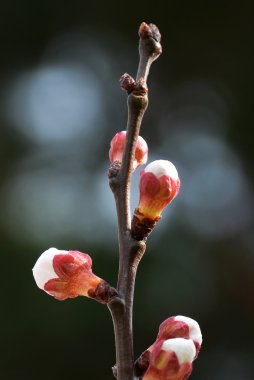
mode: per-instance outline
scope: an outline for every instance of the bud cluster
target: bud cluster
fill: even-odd
[[[180,180],[176,168],[170,161],[164,160],[156,160],[147,165],[145,169],[141,171],[140,176],[139,191],[140,189],[140,197],[138,206],[135,210],[132,225],[132,235],[136,240],[141,240],[147,237],[151,232],[160,218],[163,210],[178,194],[180,187]],[[115,135],[111,141],[109,156],[111,162],[111,166],[109,171],[110,175],[108,176],[116,176],[120,169],[123,157],[126,139],[126,131],[121,131]],[[133,162],[132,171],[136,169],[147,162],[148,150],[147,144],[143,138],[139,136],[136,144],[135,155]]]

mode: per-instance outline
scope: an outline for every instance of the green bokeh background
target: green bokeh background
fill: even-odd
[[[113,284],[116,284],[118,266],[115,215],[102,207],[96,192],[98,173],[105,173],[105,182],[100,183],[100,198],[107,190],[108,143],[115,132],[126,128],[126,98],[119,88],[118,79],[125,72],[135,75],[137,63],[137,29],[141,21],[153,22],[158,25],[162,34],[163,54],[153,66],[149,80],[150,104],[142,128],[142,135],[148,143],[153,159],[163,156],[179,163],[184,172],[181,192],[149,240],[147,252],[139,268],[135,296],[134,319],[135,352],[137,356],[153,342],[160,323],[169,316],[180,314],[192,317],[199,322],[203,333],[204,343],[191,378],[195,380],[252,380],[254,371],[253,357],[254,281],[253,221],[254,217],[253,186],[253,65],[254,67],[252,1],[232,2],[158,1],[151,5],[141,2],[33,1],[12,1],[1,3],[0,118],[0,216],[1,300],[0,377],[7,380],[28,379],[112,379],[111,367],[115,361],[113,329],[108,309],[91,300],[80,298],[59,302],[46,295],[35,286],[31,270],[39,254],[51,246],[88,252],[93,258],[95,272]],[[51,142],[50,131],[46,140],[29,136],[30,130],[20,109],[16,112],[15,105],[29,106],[31,99],[25,100],[26,92],[13,102],[13,91],[22,73],[31,73],[43,67],[74,63],[77,70],[88,70],[92,77],[88,93],[96,84],[98,103],[93,103],[92,131],[84,124],[84,132],[69,140],[61,137],[61,129]],[[209,167],[201,166],[201,177],[193,176],[192,166],[183,159],[190,145],[187,139],[200,134],[225,144],[232,154],[225,158],[227,165],[216,192],[211,188],[211,197],[204,195],[200,205],[199,195],[211,175]],[[185,215],[183,197],[188,205],[188,184],[198,179],[195,196],[200,215],[193,206]],[[57,181],[59,172],[68,176],[67,189],[61,184],[58,195],[46,194],[53,180]],[[81,191],[85,204],[94,204],[86,210],[80,197],[63,212],[73,186]],[[237,188],[235,201],[220,209],[216,206],[228,189]],[[197,220],[207,205],[215,209],[212,220],[208,210],[204,217],[212,223],[203,231]],[[178,136],[176,119],[182,121],[183,143],[174,148],[170,135]],[[239,168],[238,182],[227,183],[227,168]],[[193,158],[202,164],[204,148],[201,141]],[[55,111],[64,114],[64,102]],[[211,148],[211,161],[219,154]],[[54,204],[54,218],[47,208]],[[224,232],[219,231],[225,216]],[[243,211],[238,222],[238,209]],[[25,183],[27,172],[31,182]]]

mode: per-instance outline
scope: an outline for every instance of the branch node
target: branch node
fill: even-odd
[[[113,375],[117,380],[117,365],[115,364],[112,368]]]
[[[129,74],[125,73],[126,74],[123,74],[119,81],[120,81],[120,85],[121,89],[126,91],[129,94],[133,93],[132,92],[136,95],[141,95],[139,96],[146,95],[148,91],[148,88],[144,78],[142,77],[137,81],[134,80]]]
[[[147,94],[148,92],[148,88],[145,80],[142,76],[136,83],[135,81],[135,85],[133,91],[134,94],[137,95],[143,96]]]
[[[142,258],[146,249],[146,243],[145,239],[136,239],[131,236],[130,252],[130,256],[132,259],[133,264],[137,266],[140,261]]]
[[[162,218],[158,217],[154,219],[153,219],[146,217],[141,213],[140,213],[138,209],[135,209],[133,219],[132,221],[131,234],[133,238],[139,241],[147,238],[153,230],[158,221]]]
[[[121,168],[121,162],[119,161],[113,161],[115,162],[111,163],[108,171],[108,178],[111,179],[117,177],[118,174]]]
[[[127,73],[126,73],[122,75],[119,81],[120,83],[120,87],[128,93],[128,94],[132,92],[134,88],[136,83],[134,79]]]
[[[142,378],[148,368],[150,359],[150,352],[151,351],[147,350],[141,354],[139,358],[135,361],[134,367],[134,371],[135,375],[139,378]]]
[[[117,297],[118,299],[118,293],[116,289],[108,284],[106,281],[101,281],[101,283],[94,289],[90,289],[88,292],[89,297],[94,299],[99,302],[103,304],[108,304]]]

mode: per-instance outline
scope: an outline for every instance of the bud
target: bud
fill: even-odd
[[[194,358],[196,358],[199,352],[202,342],[202,336],[200,328],[197,322],[190,318],[182,316],[175,316],[167,319],[160,325],[158,334],[156,340],[138,359],[135,364],[135,372],[138,377],[142,377],[142,376],[151,364],[153,355],[156,350],[160,349],[164,342],[175,341],[177,337],[193,342],[195,351]],[[175,378],[178,379],[178,377]]]
[[[107,303],[112,296],[116,295],[116,290],[110,287],[105,281],[93,274],[92,269],[92,259],[88,254],[77,251],[71,251],[59,250],[55,248],[50,248],[41,255],[37,261],[33,269],[33,273],[35,281],[38,287],[59,300],[64,300],[68,298],[74,298],[80,295],[94,298],[100,302]]]
[[[162,341],[158,341],[155,345],[151,353],[150,358],[150,363],[148,368],[144,375],[143,380],[186,380],[191,373],[192,369],[192,363],[194,359],[196,354],[196,350],[193,341],[189,339],[179,338],[175,338]]]
[[[170,161],[164,160],[157,160],[149,164],[140,174],[140,199],[138,208],[140,213],[149,218],[154,219],[160,217],[163,210],[174,198],[178,194],[180,186],[180,182],[177,171],[175,167]]]
[[[201,331],[199,325],[196,321],[191,318],[183,316],[174,316],[176,317],[171,317],[167,319],[160,325],[159,330],[158,337],[157,335],[156,341],[163,340],[174,338],[180,338],[191,339],[194,343],[198,355],[202,342],[202,336]]]
[[[111,163],[116,163],[114,162],[122,163],[122,161],[124,149],[126,137],[126,131],[121,131],[115,135],[111,141],[110,149],[109,152],[109,156]],[[132,171],[133,171],[141,165],[145,164],[147,161],[148,151],[148,147],[146,141],[140,136],[138,136],[135,153],[135,158],[134,156]]]
[[[132,228],[132,233],[133,237],[139,240],[149,235],[157,222],[161,218],[161,214],[164,208],[175,198],[179,191],[180,187],[180,180],[176,168],[170,161],[164,160],[157,160],[147,165],[147,166],[140,174],[140,198],[138,207],[135,209]]]

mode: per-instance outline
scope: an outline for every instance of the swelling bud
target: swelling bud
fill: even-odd
[[[64,300],[68,298],[74,298],[78,296],[84,296],[93,298],[102,303],[108,303],[111,298],[116,295],[116,290],[110,287],[108,283],[95,275],[92,271],[92,259],[88,254],[70,250],[68,251],[51,248],[41,254],[34,266],[33,271],[33,276],[38,287],[58,300]]]
[[[159,341],[155,344],[150,356],[150,361],[149,366],[142,379],[145,380],[186,380],[191,373],[192,369],[192,363],[195,357],[196,353],[195,345],[192,340],[181,338],[174,338],[163,341]]]
[[[170,161],[164,160],[157,160],[147,165],[145,169],[140,172],[140,182],[139,186],[140,192],[140,198],[138,207],[135,209],[132,227],[132,236],[138,240],[141,240],[149,235],[157,222],[161,217],[162,212],[167,205],[177,196],[180,188],[180,180],[176,168]]]
[[[109,153],[109,158],[112,164],[117,163],[121,164],[122,162],[125,144],[126,138],[126,131],[121,131],[115,135],[111,141],[111,143]],[[132,171],[136,169],[141,165],[145,164],[147,162],[148,152],[148,147],[146,141],[140,136],[139,135],[136,143],[135,154],[133,162]]]
[[[200,349],[202,342],[202,336],[201,331],[199,325],[196,321],[191,318],[179,315],[177,316],[171,317],[167,319],[160,325],[158,335],[155,341],[171,339],[179,337],[192,340],[196,348],[196,356]]]
[[[172,345],[174,345],[181,350],[179,353],[179,362],[183,361],[180,356],[185,354],[185,350],[184,347],[186,347],[186,353],[190,352],[189,351],[188,347],[191,348],[191,353],[194,346],[194,355],[192,361],[196,358],[199,352],[202,342],[202,336],[201,331],[199,325],[196,321],[191,318],[179,315],[180,316],[169,317],[165,321],[161,323],[157,337],[155,341],[138,359],[135,364],[135,372],[138,377],[142,377],[148,369],[149,365],[151,366],[152,361],[156,352],[164,347],[176,347]],[[188,341],[192,342],[194,344],[184,345],[186,343],[181,340],[176,340],[179,338]],[[161,379],[165,379],[162,376]],[[172,363],[170,365],[174,366]],[[174,377],[171,379],[175,379]]]

